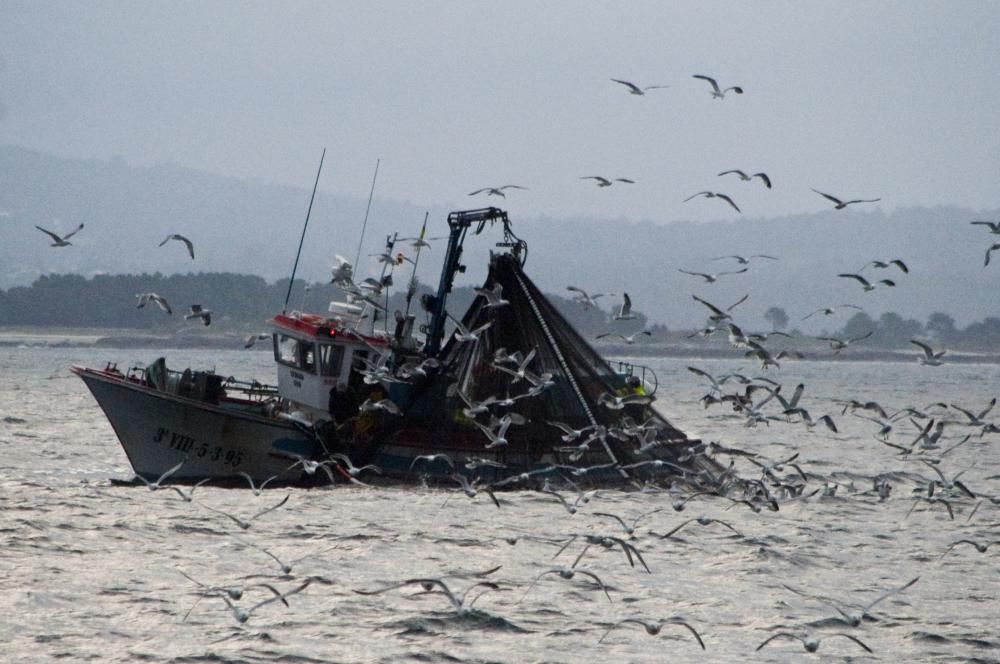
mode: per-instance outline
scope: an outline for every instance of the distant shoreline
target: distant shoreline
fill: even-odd
[[[168,336],[146,334],[136,330],[78,329],[56,332],[50,329],[45,330],[17,328],[0,329],[0,348],[68,348],[149,349],[154,350],[177,349],[204,349],[243,350],[245,337],[237,333],[226,333]],[[688,342],[680,343],[669,342],[656,344],[595,344],[595,349],[607,358],[618,361],[622,358],[671,358],[744,359],[742,351],[718,344],[699,346]],[[781,363],[794,363],[798,361],[861,362],[916,362],[917,350],[852,347],[839,353],[823,348],[814,351],[804,350],[803,360],[785,359]],[[961,351],[949,351],[945,358],[947,363],[977,363],[1000,364],[1000,353]],[[265,342],[251,349],[258,352],[271,350]]]

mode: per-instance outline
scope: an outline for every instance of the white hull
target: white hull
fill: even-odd
[[[277,474],[293,481],[302,477],[301,468],[287,471],[296,456],[313,458],[316,440],[291,424],[256,414],[252,405],[233,402],[213,404],[160,391],[143,384],[95,370],[74,367],[73,371],[82,378],[107,416],[135,472],[152,480],[183,460],[183,465],[170,477],[188,480],[235,477],[245,472],[259,482]]]

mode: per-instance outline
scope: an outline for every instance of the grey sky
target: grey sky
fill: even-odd
[[[719,200],[680,201],[703,188],[729,193],[750,217],[824,210],[827,205],[810,187],[846,197],[882,197],[882,207],[952,204],[979,209],[1000,207],[1000,134],[996,112],[1000,105],[1000,3],[988,2],[527,2],[6,2],[0,5],[0,109],[0,141],[69,156],[107,158],[115,154],[140,165],[170,162],[229,175],[310,187],[321,146],[329,149],[323,189],[366,197],[376,157],[382,159],[378,195],[420,205],[463,208],[497,201],[465,195],[478,187],[516,183],[531,189],[511,193],[504,205],[518,215],[586,216],[656,220],[733,218]],[[775,182],[774,191],[715,174],[730,167],[767,171]],[[747,93],[715,101],[695,72],[716,76],[723,85],[741,84]],[[633,178],[637,184],[600,189],[579,177],[590,175]],[[671,87],[632,96],[611,77]]]

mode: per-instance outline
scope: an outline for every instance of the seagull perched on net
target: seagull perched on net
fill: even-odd
[[[826,193],[813,189],[811,190],[817,193],[831,201],[835,204],[835,209],[839,210],[844,208],[849,205],[857,203],[868,203],[880,201],[880,198],[872,199],[854,199],[845,201]]]
[[[194,254],[193,243],[189,239],[182,235],[178,234],[169,234],[158,246],[162,247],[169,241],[173,240],[181,242],[185,245],[192,260],[195,258]]]
[[[701,273],[689,271],[678,268],[678,271],[693,276],[698,276],[704,279],[706,283],[716,283],[721,276],[739,274],[747,272],[749,268],[745,268],[734,271],[725,271],[714,274]]]
[[[505,197],[504,190],[509,189],[519,189],[526,190],[527,187],[512,184],[498,187],[485,187],[472,192],[467,195],[471,196],[479,194],[483,192],[487,192],[487,195],[494,195],[506,198]]]
[[[611,78],[611,81],[618,83],[628,88],[629,93],[635,95],[645,95],[645,91],[651,89],[659,89],[668,88],[668,85],[656,85],[640,87],[637,85],[629,81]]]
[[[169,314],[172,314],[172,310],[165,298],[152,292],[135,295],[139,301],[136,308],[143,308],[150,302],[154,302],[164,311]]]
[[[932,348],[923,342],[911,339],[909,342],[917,346],[923,351],[923,355],[918,356],[918,361],[921,365],[936,366],[943,364],[941,359],[947,351],[943,350],[935,353]]]
[[[876,282],[874,284],[870,282],[861,275],[853,273],[842,273],[837,275],[837,277],[855,279],[863,286],[865,292],[869,292],[875,290],[877,284],[883,284],[889,287],[893,287],[896,285],[894,281],[887,279],[883,279]]]
[[[584,176],[579,179],[591,179],[595,180],[598,187],[609,187],[615,182],[619,182],[632,184],[636,181],[625,178],[620,178],[610,179],[600,176]]]
[[[722,176],[728,174],[737,174],[742,181],[749,181],[758,176],[765,184],[766,188],[771,189],[772,185],[770,178],[768,177],[766,173],[760,172],[749,175],[739,169],[731,169],[718,173],[718,176]]]
[[[743,94],[743,89],[738,86],[733,86],[722,89],[714,78],[704,75],[693,75],[693,78],[704,80],[708,82],[712,87],[711,93],[713,98],[723,99],[728,91],[732,91],[737,94]]]
[[[682,202],[686,202],[696,197],[701,196],[708,198],[719,198],[726,201],[731,206],[738,212],[742,213],[740,209],[728,195],[709,191],[704,191],[691,195]]]
[[[632,303],[628,293],[623,293],[623,302],[616,313],[612,316],[614,320],[631,320],[636,318],[636,315],[631,312]]]
[[[63,236],[60,236],[53,232],[36,225],[35,227],[50,237],[53,241],[51,246],[58,247],[70,246],[72,243],[67,240],[84,228],[84,224],[80,223],[74,230]]]
[[[203,307],[199,304],[192,304],[190,307],[190,312],[184,316],[186,320],[200,318],[205,326],[210,325],[212,311]]]

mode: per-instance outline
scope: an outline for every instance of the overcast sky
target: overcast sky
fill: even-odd
[[[516,215],[579,215],[652,221],[731,219],[736,214],[718,199],[682,200],[701,189],[729,193],[747,216],[775,216],[828,208],[811,187],[849,198],[882,198],[882,207],[952,204],[979,209],[1000,208],[1000,2],[587,2],[572,0],[545,2],[49,2],[4,0],[0,6],[0,141],[67,156],[106,159],[118,154],[134,164],[174,163],[222,174],[310,187],[322,146],[329,150],[321,188],[333,192],[366,197],[376,159],[382,159],[377,195],[422,205],[457,209],[495,203],[498,199],[466,195],[478,187],[518,184],[529,190],[510,192],[504,205]],[[746,93],[717,100],[694,74],[714,75],[724,86],[741,85]],[[731,168],[768,172],[774,190],[716,173]],[[671,87],[636,97],[610,78]],[[580,176],[629,177],[637,182],[600,189]]]

